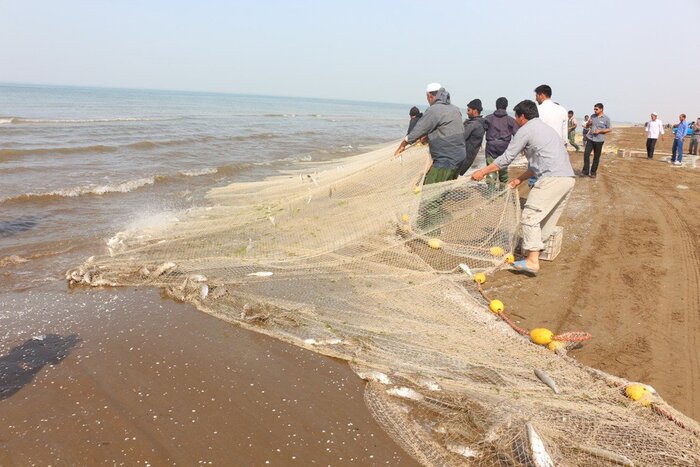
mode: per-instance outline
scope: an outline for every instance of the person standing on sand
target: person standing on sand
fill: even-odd
[[[690,125],[693,131],[691,138],[689,150],[690,155],[698,155],[698,144],[700,141],[700,118],[697,119]]]
[[[535,99],[538,105],[539,119],[554,129],[561,139],[565,148],[567,144],[567,128],[568,114],[565,108],[551,100],[552,90],[550,86],[546,84],[542,84],[534,89]],[[532,188],[537,180],[534,177],[527,182]]]
[[[578,125],[578,123],[574,116],[574,112],[570,110],[568,113],[568,140],[571,145],[575,148],[576,152],[580,152],[580,147],[576,144],[575,139],[575,131]]]
[[[412,144],[427,136],[431,159],[427,163],[423,184],[427,185],[456,179],[459,175],[459,169],[465,159],[466,155],[462,117],[461,113],[458,108],[450,103],[449,93],[438,83],[432,83],[427,86],[426,97],[430,105],[413,129],[402,141],[394,154],[395,158],[404,151],[407,145]],[[420,228],[428,230],[440,224],[442,217],[442,206],[444,199],[444,193],[434,198],[421,202],[420,215],[417,223]]]
[[[410,109],[409,114],[410,119],[408,129],[406,134],[409,134],[413,129],[418,121],[423,115],[418,108],[418,107],[415,106]]]
[[[534,89],[535,99],[538,104],[538,111],[540,116],[540,120],[553,128],[560,137],[564,146],[567,144],[568,132],[568,114],[565,108],[551,100],[552,90],[550,86],[543,84]]]
[[[589,115],[585,115],[584,117],[584,121],[582,126],[583,142],[584,149],[587,143],[587,135],[590,130],[589,129],[587,125],[588,125],[589,119]]]
[[[523,182],[534,175],[538,179],[529,194],[521,215],[521,225],[523,240],[522,249],[528,252],[526,258],[513,263],[514,269],[535,276],[540,270],[539,258],[540,252],[553,232],[557,222],[563,211],[575,184],[575,178],[568,153],[561,141],[561,136],[539,118],[538,108],[534,101],[524,100],[514,107],[515,121],[520,127],[504,153],[488,166],[474,172],[471,176],[472,180],[481,181],[487,174],[505,169],[523,150],[529,163],[528,169],[517,178],[508,183],[510,188],[515,189]]]
[[[485,117],[486,129],[486,144],[485,153],[487,165],[492,163],[495,159],[503,154],[517,131],[517,125],[512,117],[508,115],[506,111],[508,104],[508,100],[504,97],[499,97],[496,102],[496,111]],[[498,171],[498,178],[501,183],[508,183],[508,174],[507,170]]]
[[[682,160],[683,140],[687,133],[688,125],[686,121],[686,114],[680,114],[679,119],[679,123],[674,125],[675,133],[672,149],[672,154],[671,163],[676,166],[682,166]]]
[[[608,116],[604,115],[604,107],[602,103],[597,103],[594,107],[594,114],[589,120],[587,124],[590,131],[587,135],[587,141],[584,153],[584,163],[582,171],[582,176],[589,176],[595,179],[606,134],[611,131],[611,122]],[[592,165],[590,165],[590,156],[591,152],[595,153]]]
[[[645,130],[647,134],[646,148],[647,150],[647,159],[653,159],[653,155],[655,150],[656,141],[660,136],[663,141],[664,130],[662,121],[658,120],[658,116],[656,112],[652,112],[650,121],[646,122],[645,126]]]
[[[466,155],[461,113],[458,108],[450,103],[449,93],[438,83],[432,83],[427,86],[426,97],[430,106],[416,124],[410,133],[404,138],[393,155],[398,156],[409,144],[413,144],[423,137],[427,135],[431,159],[424,180],[424,184],[436,183],[456,179],[459,174],[459,168],[464,161]]]
[[[467,111],[468,119],[464,121],[464,134],[466,157],[459,170],[460,175],[464,175],[473,163],[482,145],[485,132],[485,121],[480,112],[483,110],[481,99],[473,99],[467,106]]]

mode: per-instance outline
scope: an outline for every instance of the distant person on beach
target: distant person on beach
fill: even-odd
[[[528,169],[517,178],[509,183],[510,188],[515,189],[523,182],[533,176],[537,176],[537,182],[529,194],[521,215],[521,226],[523,240],[522,249],[528,252],[526,258],[515,262],[513,268],[536,276],[540,268],[539,259],[540,251],[544,249],[544,245],[554,231],[556,224],[564,209],[575,183],[574,172],[571,165],[568,153],[561,141],[561,136],[548,125],[538,118],[538,108],[534,101],[524,100],[514,107],[515,121],[520,127],[504,153],[488,166],[474,172],[471,176],[472,180],[480,181],[489,173],[504,170],[523,150],[529,163]]]
[[[499,97],[496,102],[496,111],[485,117],[486,129],[486,146],[485,153],[487,165],[492,163],[495,159],[503,154],[518,129],[515,119],[507,114],[508,100],[504,97]],[[508,174],[507,170],[498,170],[498,180],[502,183],[508,183]]]
[[[590,131],[588,127],[589,115],[584,115],[584,120],[582,125],[583,143],[584,149],[587,143],[587,135],[589,131]]]
[[[481,99],[474,99],[467,104],[467,113],[468,117],[464,122],[464,131],[465,149],[466,157],[459,170],[460,175],[464,175],[473,163],[482,145],[485,132],[485,123],[484,118],[480,115],[483,109]]]
[[[406,134],[409,134],[413,129],[418,121],[423,115],[418,108],[418,107],[415,106],[410,109],[409,114],[410,119],[408,129]]]
[[[575,148],[576,152],[580,152],[580,148],[575,141],[575,131],[578,125],[578,122],[574,116],[574,112],[570,110],[568,113],[568,140],[571,145]]]
[[[657,140],[660,136],[663,141],[664,130],[662,121],[658,119],[658,116],[656,112],[652,112],[650,121],[646,122],[645,126],[645,130],[647,134],[646,148],[647,150],[647,159],[653,159],[653,157]]]
[[[675,130],[675,134],[673,143],[672,148],[672,154],[671,163],[676,166],[682,166],[683,148],[683,141],[687,133],[688,127],[685,114],[680,114],[679,119],[679,123],[672,126]]]
[[[582,171],[582,176],[589,176],[596,179],[597,170],[602,152],[602,148],[605,140],[605,135],[611,131],[611,122],[608,116],[604,115],[604,106],[601,102],[594,105],[594,114],[589,120],[587,124],[590,131],[587,135],[587,141],[584,153],[584,163]],[[594,154],[593,162],[590,166],[590,155],[592,151]]]
[[[450,103],[449,93],[438,83],[432,83],[427,86],[426,97],[430,105],[411,131],[403,140],[393,155],[397,156],[404,151],[407,145],[413,144],[421,138],[427,135],[431,158],[423,184],[431,184],[456,179],[459,174],[459,169],[465,158],[465,146],[461,112],[458,108]]]
[[[691,128],[693,132],[690,143],[689,152],[690,155],[698,155],[698,145],[700,142],[700,117],[695,122],[691,123]]]

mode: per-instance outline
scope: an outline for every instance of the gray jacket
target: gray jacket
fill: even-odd
[[[433,167],[437,168],[458,169],[466,157],[466,153],[461,113],[458,108],[450,103],[449,94],[444,88],[440,88],[433,103],[426,111],[406,138],[408,143],[412,144],[422,137],[428,135],[430,152],[433,160]]]

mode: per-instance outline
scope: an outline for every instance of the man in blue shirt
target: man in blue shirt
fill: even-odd
[[[680,122],[676,124],[672,127],[675,129],[675,135],[672,148],[672,156],[671,163],[676,166],[682,166],[682,160],[683,140],[686,135],[688,129],[688,125],[686,121],[686,115],[682,113],[679,117]]]
[[[584,152],[584,163],[582,171],[582,176],[589,176],[595,179],[602,151],[602,149],[605,139],[605,135],[611,131],[611,122],[608,116],[604,115],[604,107],[602,103],[596,103],[594,106],[594,113],[585,125],[589,128],[586,145]],[[594,155],[592,165],[590,163],[590,157],[592,151]]]

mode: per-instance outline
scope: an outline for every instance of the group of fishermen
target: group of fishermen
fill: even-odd
[[[471,173],[470,180],[481,181],[489,174],[498,172],[499,180],[514,189],[529,179],[535,179],[521,214],[522,251],[525,257],[513,263],[513,268],[533,276],[540,272],[539,254],[552,234],[574,187],[575,177],[564,142],[560,134],[548,124],[541,120],[537,103],[530,100],[523,100],[514,107],[515,118],[508,116],[506,110],[508,103],[505,98],[498,98],[496,112],[484,118],[480,116],[482,109],[481,101],[477,99],[471,101],[467,107],[468,120],[463,123],[461,113],[458,108],[450,103],[450,95],[439,83],[432,83],[427,86],[426,97],[430,105],[423,115],[412,124],[408,133],[394,153],[396,157],[410,145],[427,138],[431,157],[424,179],[424,184],[438,183],[456,179],[471,167],[486,134],[486,149],[487,165]],[[521,152],[525,155],[529,168],[509,182],[507,168]]]

